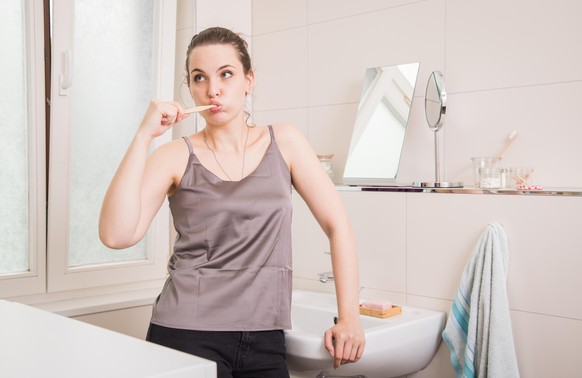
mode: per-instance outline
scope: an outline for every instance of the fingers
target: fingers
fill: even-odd
[[[330,352],[331,357],[334,357],[335,353],[334,343],[332,331],[333,330],[329,329],[325,332],[324,337],[325,348],[328,350],[329,354]]]
[[[179,103],[175,102],[168,103],[159,103],[159,110],[161,113],[161,117],[160,124],[166,126],[170,126],[188,117],[189,114],[184,113],[182,108]]]
[[[363,332],[352,332],[340,329],[336,326],[328,330],[325,334],[325,347],[330,353],[334,360],[334,368],[337,368],[344,364],[357,362],[362,357],[365,345],[365,340],[363,336]]]
[[[352,363],[357,362],[358,347],[354,345],[351,341],[347,341],[343,343],[336,341],[335,349],[334,362],[334,368],[338,368],[340,366],[348,363]]]
[[[156,137],[164,133],[175,124],[188,117],[189,114],[184,113],[180,104],[176,102],[163,102],[155,100],[151,101],[141,126],[141,130],[143,130],[153,137]]]

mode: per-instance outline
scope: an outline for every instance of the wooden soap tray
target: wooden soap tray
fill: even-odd
[[[361,315],[365,315],[380,318],[387,318],[393,316],[398,315],[402,313],[402,307],[400,306],[393,306],[392,308],[385,310],[380,310],[367,308],[360,306],[359,311]]]

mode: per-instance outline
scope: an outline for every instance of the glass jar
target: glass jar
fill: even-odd
[[[474,157],[470,159],[472,159],[474,171],[474,178],[476,187],[480,187],[480,168],[492,168],[497,167],[502,158],[498,157]]]
[[[503,187],[502,178],[502,168],[496,167],[484,167],[479,169],[479,188],[496,189]]]
[[[333,182],[335,183],[335,175],[333,169],[333,160],[332,160],[334,156],[333,154],[322,154],[317,156],[324,170],[332,181]]]
[[[510,183],[511,188],[515,188],[522,185],[527,185],[533,173],[533,168],[529,167],[511,167],[509,171]]]

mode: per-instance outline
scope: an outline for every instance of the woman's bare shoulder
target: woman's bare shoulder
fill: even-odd
[[[288,143],[293,144],[306,141],[306,139],[302,132],[294,125],[290,123],[284,122],[272,124],[274,134],[278,144],[284,143],[284,144]]]
[[[173,155],[177,154],[179,155],[188,154],[188,147],[185,140],[183,138],[179,138],[164,143],[160,145],[154,149],[152,155],[159,155],[163,157],[168,157],[169,155]]]

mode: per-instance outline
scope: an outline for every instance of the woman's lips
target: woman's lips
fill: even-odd
[[[217,103],[212,103],[210,104],[216,106],[214,107],[209,109],[210,112],[214,113],[218,112],[222,110],[222,105]]]

